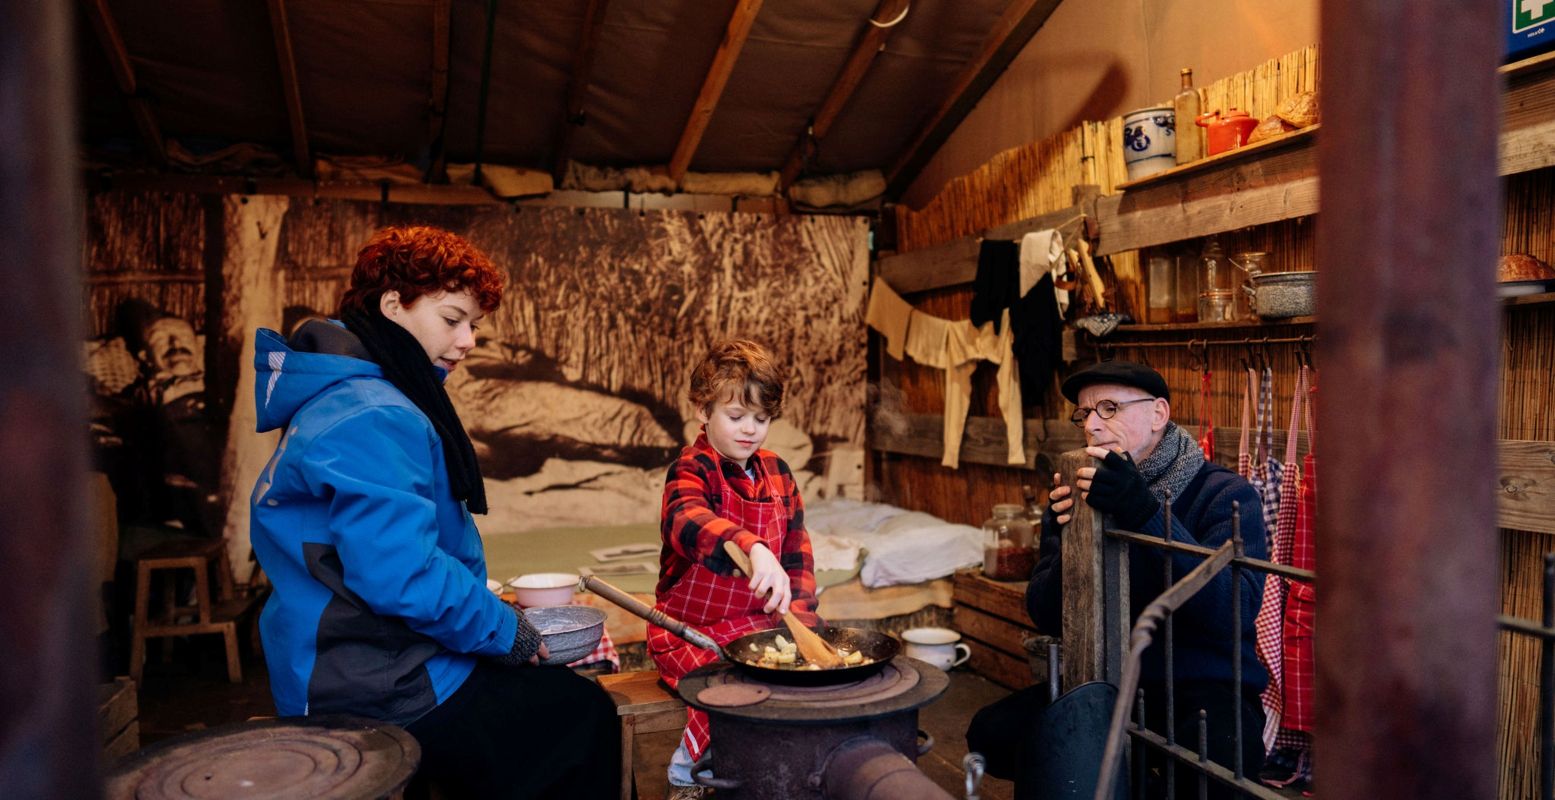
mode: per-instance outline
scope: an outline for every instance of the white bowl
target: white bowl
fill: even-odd
[[[579,576],[572,573],[533,573],[519,576],[510,581],[509,586],[514,589],[517,603],[525,608],[532,607],[559,606],[569,604],[575,592]]]

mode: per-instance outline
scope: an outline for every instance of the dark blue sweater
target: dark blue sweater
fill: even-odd
[[[1179,681],[1230,681],[1233,676],[1232,648],[1241,651],[1244,690],[1262,691],[1269,679],[1256,654],[1255,620],[1261,603],[1264,575],[1249,571],[1241,571],[1241,630],[1239,647],[1233,634],[1231,569],[1225,569],[1174,614],[1174,678]],[[1172,504],[1172,540],[1214,548],[1231,539],[1233,502],[1239,502],[1240,528],[1247,556],[1266,560],[1269,555],[1268,539],[1262,519],[1261,503],[1253,486],[1232,471],[1212,463],[1206,463]],[[1061,599],[1062,583],[1060,529],[1050,510],[1044,518],[1039,560],[1027,590],[1028,610],[1038,630],[1062,637]],[[1129,545],[1131,619],[1136,619],[1143,609],[1165,591],[1162,550],[1138,545]],[[1155,630],[1155,641],[1143,655],[1141,681],[1156,682],[1164,680],[1164,626]],[[1172,554],[1174,582],[1203,561],[1194,554]],[[1163,516],[1157,514],[1138,532],[1164,538]]]

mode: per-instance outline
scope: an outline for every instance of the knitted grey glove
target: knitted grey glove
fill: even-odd
[[[499,656],[494,659],[497,663],[510,666],[519,666],[528,664],[537,652],[542,641],[541,633],[520,610],[512,609],[517,616],[517,630],[511,650],[505,655]]]

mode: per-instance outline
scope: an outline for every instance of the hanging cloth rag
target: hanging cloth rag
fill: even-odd
[[[1009,320],[1009,309],[1001,311],[999,334],[991,322],[974,328],[970,321],[949,322],[946,349],[947,356],[942,466],[959,468],[959,455],[972,393],[972,377],[979,361],[991,361],[999,366],[996,380],[999,404],[1006,429],[1007,447],[1007,463],[1025,465],[1021,389],[1017,376],[1017,364],[1011,352],[1013,333]]]
[[[989,322],[995,323],[996,331],[1001,330],[1001,311],[1014,305],[1019,297],[1019,247],[1014,241],[984,240],[980,243],[970,311],[970,321],[975,328]]]
[[[1253,486],[1263,504],[1264,529],[1269,535],[1269,558],[1280,552],[1280,490],[1284,475],[1284,463],[1274,455],[1274,371],[1265,363],[1258,382],[1258,450],[1253,455]],[[1272,576],[1265,576],[1264,593],[1253,627],[1258,635],[1258,656],[1269,673],[1269,684],[1263,692],[1264,722],[1263,742],[1265,752],[1274,746],[1275,733],[1280,729],[1280,710],[1284,695],[1284,659],[1280,653],[1284,643],[1280,620],[1284,618],[1284,601],[1283,584]]]
[[[905,354],[916,362],[929,367],[944,368],[949,365],[946,349],[949,321],[915,310],[911,312],[905,347]]]
[[[1215,447],[1214,424],[1211,397],[1211,373],[1206,365],[1201,376],[1201,421],[1200,434],[1197,441],[1207,461],[1213,462],[1215,455]]]
[[[1043,276],[1051,274],[1064,263],[1064,249],[1062,236],[1055,229],[1046,229],[1025,234],[1020,241],[1019,260],[1019,278],[1018,295],[1023,297],[1032,290]]]
[[[1049,274],[1041,277],[1036,285],[1021,298],[1011,310],[1010,325],[1014,331],[1012,349],[1018,368],[1019,379],[1023,395],[1037,403],[1044,403],[1062,357],[1062,318],[1052,292],[1053,276]]]
[[[865,321],[867,325],[882,334],[886,341],[886,351],[892,358],[899,360],[903,359],[912,306],[895,292],[879,275],[873,281]]]
[[[1284,704],[1283,667],[1283,623],[1288,580],[1276,575],[1267,575],[1265,581],[1262,602],[1255,624],[1259,656],[1269,670],[1270,681],[1261,698],[1268,717],[1265,734],[1266,747],[1276,746]],[[1280,464],[1275,525],[1270,530],[1270,561],[1286,566],[1290,563],[1291,542],[1296,526],[1297,502],[1279,502],[1285,498],[1295,499],[1300,479],[1300,470],[1296,458],[1301,412],[1305,395],[1307,373],[1304,367],[1299,373],[1293,396],[1284,459]],[[1265,380],[1271,376],[1266,371]]]

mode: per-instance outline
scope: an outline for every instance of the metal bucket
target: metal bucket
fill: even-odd
[[[1055,699],[1038,717],[1025,749],[1027,759],[1015,783],[1015,800],[1090,800],[1094,796],[1108,736],[1111,716],[1118,692],[1116,686],[1103,682],[1088,682]],[[1114,798],[1126,800],[1128,793],[1127,775],[1120,774],[1115,784]]]

